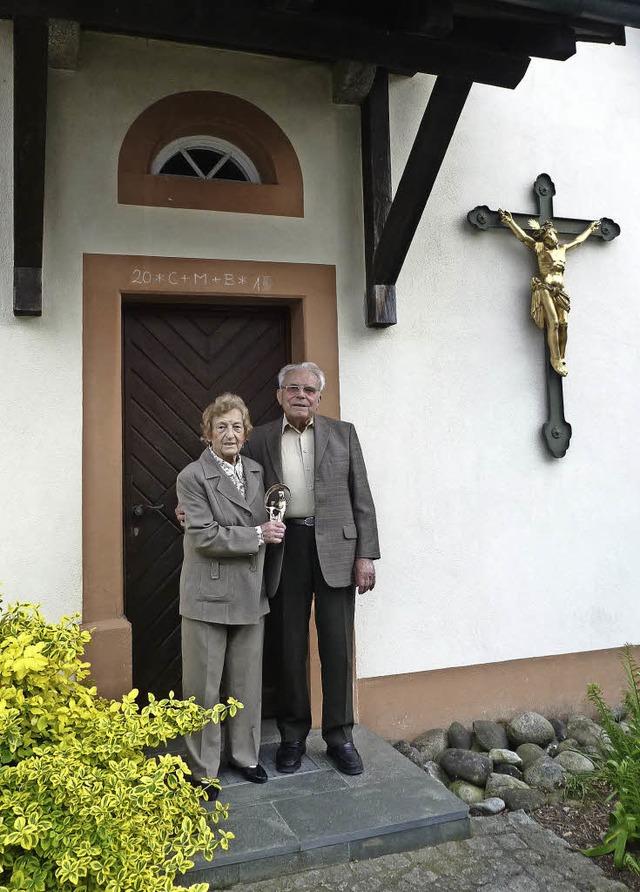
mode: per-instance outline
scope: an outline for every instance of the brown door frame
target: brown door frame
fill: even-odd
[[[327,374],[328,385],[322,401],[323,414],[339,418],[339,387],[336,284],[335,267],[328,265],[116,255],[84,254],[83,265],[83,624],[94,631],[87,655],[92,665],[91,675],[103,697],[119,697],[131,688],[132,650],[130,625],[124,614],[122,483],[123,479],[122,438],[122,300],[159,303],[200,302],[244,305],[270,303],[287,304],[291,309],[292,361],[314,360]],[[310,669],[314,716],[319,702],[319,660],[316,649],[311,648]]]

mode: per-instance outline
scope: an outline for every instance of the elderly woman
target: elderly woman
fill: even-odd
[[[177,477],[177,495],[185,513],[184,558],[180,582],[180,612],[182,619],[183,695],[210,709],[219,701],[223,672],[229,693],[245,705],[228,724],[231,763],[252,783],[265,783],[268,775],[258,761],[261,713],[261,674],[264,616],[269,610],[263,579],[265,544],[282,542],[285,528],[283,523],[268,520],[264,499],[262,467],[253,460],[240,457],[240,451],[252,428],[248,410],[241,397],[225,392],[204,410],[202,421],[202,439],[208,445],[198,460],[187,466]],[[194,785],[203,787],[214,798],[217,791],[206,782],[218,774],[220,758],[220,725],[211,723],[186,740],[188,763]]]

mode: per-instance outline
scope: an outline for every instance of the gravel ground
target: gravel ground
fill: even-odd
[[[608,828],[608,821],[611,805],[600,800],[588,799],[583,801],[566,802],[545,806],[532,815],[540,825],[554,832],[557,836],[566,841],[573,850],[578,851],[600,844]],[[640,892],[640,875],[627,869],[619,870],[614,867],[612,854],[591,859],[600,867],[607,876],[622,883],[635,892]]]

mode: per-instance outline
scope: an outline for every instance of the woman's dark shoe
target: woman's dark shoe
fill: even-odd
[[[217,799],[220,792],[219,788],[206,779],[201,779],[195,778],[191,775],[187,777],[188,782],[196,789],[200,789],[206,794],[208,801],[213,801]]]
[[[262,784],[267,782],[268,778],[266,771],[260,764],[254,765],[256,766],[237,767],[237,769],[247,781],[258,784]]]
[[[293,773],[301,767],[301,759],[306,750],[305,741],[291,741],[287,742],[283,741],[278,748],[276,755],[276,767],[278,772],[285,773]]]

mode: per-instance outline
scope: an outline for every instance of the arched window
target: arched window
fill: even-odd
[[[148,108],[133,122],[122,143],[118,167],[118,199],[120,203],[161,207],[173,207],[302,217],[304,213],[302,175],[296,154],[288,138],[274,120],[249,102],[227,94],[204,91],[197,91],[167,96]]]
[[[151,174],[194,177],[207,180],[214,179],[241,182],[260,183],[260,177],[256,168],[250,158],[237,147],[222,139],[201,135],[174,140],[162,149],[151,163]]]

